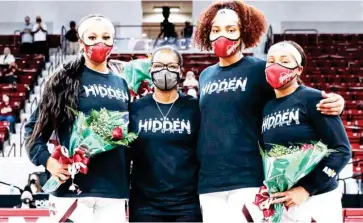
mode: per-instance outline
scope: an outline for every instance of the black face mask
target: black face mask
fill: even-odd
[[[163,69],[163,70],[151,72],[152,79],[154,86],[163,91],[169,91],[175,88],[179,81],[179,73],[177,72],[172,72],[166,69]]]
[[[36,180],[34,179],[32,179],[32,181],[31,179],[29,183],[32,184],[36,184]]]
[[[37,24],[38,23],[41,23],[43,21],[40,19],[36,19]]]

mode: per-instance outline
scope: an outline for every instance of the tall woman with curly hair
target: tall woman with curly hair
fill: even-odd
[[[256,223],[262,221],[262,213],[253,203],[256,194],[263,181],[263,168],[258,143],[261,139],[262,110],[268,101],[274,98],[274,90],[266,83],[265,72],[266,61],[261,60],[254,57],[244,57],[241,52],[244,48],[255,47],[266,30],[266,21],[264,15],[255,8],[248,5],[242,1],[221,1],[213,4],[204,11],[199,19],[195,35],[195,43],[203,50],[212,50],[219,58],[219,63],[206,68],[200,76],[200,99],[201,123],[197,153],[201,164],[198,187],[204,222],[247,222],[241,210],[246,207]],[[341,113],[345,101],[340,96],[328,94],[325,99],[318,104],[321,111],[327,114],[335,115]]]
[[[49,201],[55,204],[56,216],[52,216],[56,221],[63,215],[76,199],[78,199],[78,206],[70,217],[70,219],[77,222],[125,222],[125,201],[129,195],[128,169],[126,165],[124,148],[120,147],[97,155],[92,158],[88,166],[89,170],[87,175],[77,174],[74,183],[82,189],[82,193],[78,194],[68,190],[71,184],[70,175],[67,169],[67,165],[62,164],[52,157],[47,148],[47,143],[53,131],[58,135],[60,144],[67,147],[69,143],[72,125],[75,118],[70,108],[76,109],[88,115],[92,110],[104,108],[111,111],[127,112],[129,105],[129,95],[126,81],[109,70],[107,66],[107,60],[113,47],[115,33],[115,29],[112,23],[104,17],[99,15],[92,15],[83,19],[79,24],[78,33],[83,54],[76,59],[64,65],[47,81],[40,104],[25,127],[26,145],[31,161],[36,165],[43,165],[49,174],[59,179],[63,183],[50,197]]]

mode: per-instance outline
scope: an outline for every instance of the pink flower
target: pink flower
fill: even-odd
[[[314,149],[314,146],[311,144],[305,144],[301,146],[301,150],[306,151],[310,149]]]

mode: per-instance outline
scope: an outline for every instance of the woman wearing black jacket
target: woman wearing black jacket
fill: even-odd
[[[128,173],[126,165],[124,147],[119,147],[92,157],[88,166],[88,174],[84,175],[80,173],[75,177],[74,182],[83,192],[78,194],[69,190],[71,182],[67,166],[59,163],[56,159],[52,158],[47,147],[47,143],[54,130],[62,146],[68,147],[70,139],[72,125],[75,118],[70,108],[74,108],[88,115],[92,109],[97,110],[104,108],[111,111],[127,112],[129,105],[129,95],[126,81],[112,72],[107,67],[107,59],[113,47],[115,32],[115,28],[109,20],[100,15],[93,15],[85,18],[81,21],[77,30],[83,54],[75,60],[66,64],[55,73],[46,84],[42,100],[25,127],[26,145],[31,161],[36,165],[43,165],[51,175],[58,178],[63,184],[50,196],[50,202],[56,203],[57,215],[53,217],[57,220],[63,215],[76,199],[78,199],[78,206],[69,219],[78,222],[125,222],[125,201],[128,197],[129,192]]]
[[[200,116],[198,100],[190,96],[185,96],[177,92],[177,87],[182,65],[182,55],[173,48],[165,46],[157,49],[153,52],[150,72],[156,91],[132,103],[130,107],[130,131],[138,133],[138,137],[133,143],[131,148],[133,161],[131,180],[130,207],[130,222],[202,222],[202,217],[197,189],[197,180],[199,164],[196,153]]]
[[[318,222],[343,222],[342,216],[341,193],[338,188],[337,176],[347,163],[351,156],[349,141],[339,116],[330,116],[322,114],[317,110],[316,105],[322,98],[321,91],[301,85],[300,77],[306,64],[306,57],[302,48],[294,42],[288,41],[275,44],[271,47],[267,56],[266,75],[267,82],[274,88],[276,98],[268,102],[265,107],[263,113],[263,122],[262,129],[263,139],[266,149],[269,150],[273,144],[281,145],[287,147],[299,144],[308,144],[314,141],[320,141],[328,146],[328,148],[334,150],[318,164],[312,172],[303,178],[291,190],[271,195],[275,199],[271,203],[283,203],[289,208],[283,217],[282,222],[298,221],[301,222],[311,222],[311,218]]]

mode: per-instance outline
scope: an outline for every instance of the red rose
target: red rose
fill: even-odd
[[[121,128],[120,127],[116,127],[112,132],[112,140],[119,140],[123,139],[123,132]]]

